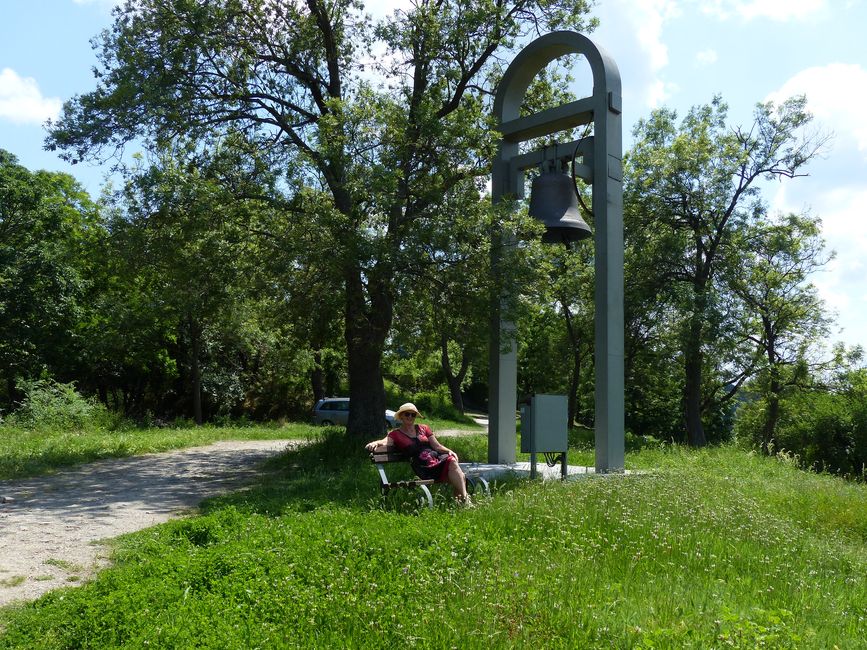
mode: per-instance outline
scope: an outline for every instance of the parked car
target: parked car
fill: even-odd
[[[314,407],[312,419],[314,424],[323,425],[347,425],[349,414],[349,398],[339,397],[332,397],[319,400]],[[395,412],[391,410],[385,410],[384,426],[389,429],[397,428],[399,425],[395,417]]]

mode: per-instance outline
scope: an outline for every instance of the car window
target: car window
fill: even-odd
[[[349,411],[349,400],[332,400],[324,402],[320,407],[319,410],[326,411]]]

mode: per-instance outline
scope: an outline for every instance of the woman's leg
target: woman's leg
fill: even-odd
[[[468,497],[466,489],[466,482],[465,475],[458,462],[451,459],[449,463],[447,479],[453,490],[456,501],[464,502],[468,501]]]

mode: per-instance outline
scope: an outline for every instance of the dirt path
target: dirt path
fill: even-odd
[[[99,541],[155,525],[195,508],[204,498],[233,490],[254,480],[260,463],[293,443],[286,440],[266,441],[227,441],[173,452],[99,461],[44,477],[15,481],[0,481],[0,606],[22,599],[33,599],[53,589],[82,581],[107,564],[107,550]]]
[[[108,549],[100,542],[161,523],[194,509],[204,498],[236,489],[256,479],[258,465],[293,442],[286,440],[267,441],[226,441],[207,446],[164,453],[100,461],[61,471],[50,476],[14,481],[0,481],[0,606],[19,600],[32,600],[53,589],[86,580],[108,563]],[[477,432],[443,429],[437,433],[442,436],[472,435]],[[488,425],[484,417],[475,421],[484,426]]]

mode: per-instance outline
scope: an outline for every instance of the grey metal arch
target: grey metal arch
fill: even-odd
[[[600,472],[618,471],[624,468],[623,287],[622,133],[620,73],[613,59],[585,35],[569,31],[556,31],[540,37],[521,50],[507,69],[495,95],[494,110],[502,137],[492,173],[492,199],[495,204],[506,196],[523,197],[523,174],[528,160],[542,159],[544,155],[520,155],[520,142],[592,122],[593,134],[591,148],[582,150],[585,163],[580,176],[592,184],[595,257],[595,416],[596,470]],[[490,356],[490,427],[488,453],[490,462],[514,462],[516,443],[517,355],[514,325],[500,318],[500,301],[495,301],[492,317],[492,336]],[[582,54],[589,63],[593,79],[593,95],[532,115],[520,117],[520,107],[532,79],[553,60],[569,54]]]
[[[590,65],[594,83],[594,96],[599,90],[615,92],[619,95],[621,91],[621,81],[619,71],[613,59],[589,38],[579,33],[570,31],[555,31],[540,37],[521,50],[507,69],[495,95],[494,114],[504,121],[518,118],[521,103],[532,80],[542,69],[555,59],[571,54],[583,54]]]

